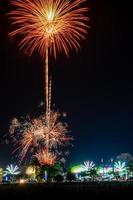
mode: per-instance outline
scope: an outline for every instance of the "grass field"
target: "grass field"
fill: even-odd
[[[80,199],[85,199],[104,198],[108,199],[111,197],[125,197],[126,200],[130,195],[130,199],[132,199],[133,193],[133,182],[121,182],[123,183],[115,182],[114,182],[94,183],[96,182],[92,183],[62,183],[42,184],[34,184],[14,185],[10,185],[4,184],[6,185],[0,185],[0,200],[3,199],[7,200],[8,199],[25,199],[23,200],[36,199],[40,197],[42,198],[40,199],[47,199],[47,197],[51,198],[52,197],[60,199],[65,199],[65,197],[69,199],[73,198],[74,200],[78,197]]]

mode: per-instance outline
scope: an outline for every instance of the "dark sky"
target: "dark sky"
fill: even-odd
[[[90,22],[91,30],[90,28],[87,40],[81,44],[81,49],[77,55],[73,50],[69,59],[60,54],[55,62],[50,56],[50,65],[53,78],[53,105],[62,112],[66,112],[67,116],[66,120],[70,126],[71,134],[75,139],[73,142],[74,146],[70,148],[69,163],[80,162],[90,159],[98,162],[102,157],[107,160],[123,152],[133,153],[133,87],[132,34],[131,27],[132,23],[131,18],[132,7],[130,1],[125,2],[113,0],[88,0]],[[0,89],[0,164],[4,165],[16,160],[11,153],[13,149],[12,144],[4,144],[3,136],[8,133],[8,129],[9,121],[15,116],[20,116],[28,113],[33,115],[39,111],[38,105],[43,98],[43,61],[39,55],[35,53],[30,57],[26,56],[23,52],[18,49],[17,40],[11,41],[8,37],[8,33],[10,29],[9,23],[5,14],[9,11],[8,1],[1,0],[0,3]]]

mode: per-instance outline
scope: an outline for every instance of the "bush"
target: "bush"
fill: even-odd
[[[75,174],[68,172],[66,178],[66,180],[72,182],[70,181],[75,181],[76,179]]]
[[[59,182],[63,182],[64,178],[62,175],[58,174],[55,178],[55,181]]]

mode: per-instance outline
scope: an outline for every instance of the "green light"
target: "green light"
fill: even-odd
[[[84,170],[82,165],[75,165],[77,166],[73,166],[70,171],[72,171],[70,172],[75,174],[83,172]]]

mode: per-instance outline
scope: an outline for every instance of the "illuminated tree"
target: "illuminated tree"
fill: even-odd
[[[84,165],[82,165],[84,171],[89,171],[93,169],[94,169],[95,165],[93,161],[88,161],[84,162]]]
[[[12,176],[16,175],[19,175],[20,173],[19,168],[16,164],[15,167],[12,163],[10,166],[9,164],[6,168],[6,171],[4,171],[5,176],[6,175],[14,175]]]
[[[118,173],[120,177],[126,176],[126,180],[128,175],[127,172],[127,167],[125,162],[118,161],[114,163],[114,173]]]
[[[10,164],[12,165],[9,165],[7,166],[5,171],[4,172],[4,176],[9,176],[10,177],[12,182],[16,179],[14,178],[21,173],[18,166],[16,165]]]
[[[120,172],[121,172],[125,171],[126,167],[126,163],[125,162],[117,161],[119,162],[115,162],[114,165],[114,170]]]

